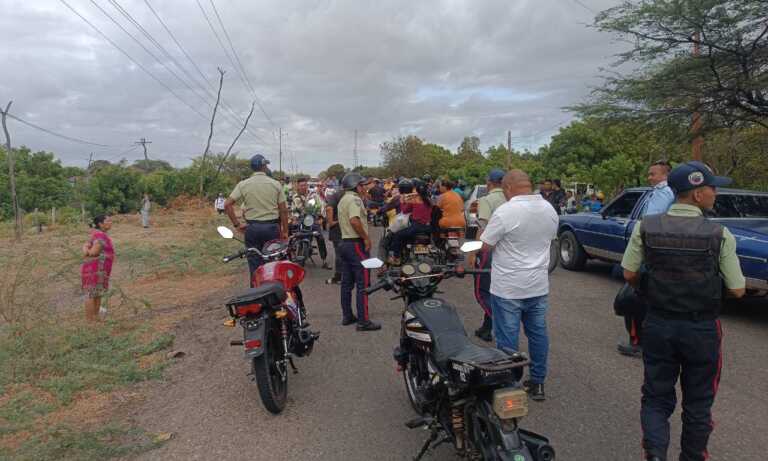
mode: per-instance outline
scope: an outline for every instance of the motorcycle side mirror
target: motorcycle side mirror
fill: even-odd
[[[225,226],[217,226],[217,231],[222,238],[228,239],[232,239],[234,238],[234,234],[232,230]]]
[[[467,253],[477,251],[481,249],[483,245],[483,241],[466,241],[460,248],[462,252]]]
[[[369,269],[376,269],[382,267],[384,263],[380,259],[376,258],[371,258],[362,261],[361,264],[364,268]]]

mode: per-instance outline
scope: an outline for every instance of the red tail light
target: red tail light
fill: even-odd
[[[249,304],[237,306],[236,311],[238,317],[258,314],[262,309],[262,305],[257,303]]]
[[[249,341],[245,341],[244,345],[247,350],[253,349],[260,348],[262,344],[261,340],[247,340]]]

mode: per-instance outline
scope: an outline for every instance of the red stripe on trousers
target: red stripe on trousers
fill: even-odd
[[[363,293],[363,299],[364,319],[366,322],[369,318],[368,309],[368,298],[367,294]],[[355,243],[355,250],[357,254],[361,261],[367,259],[364,253],[361,249],[359,243]],[[363,267],[364,275],[364,288],[368,288],[369,284],[369,271]]]
[[[477,301],[488,317],[492,317],[491,309],[485,303],[481,295],[480,290],[480,279],[483,275],[478,275],[475,279],[475,296]],[[487,262],[490,252],[488,251],[481,252],[481,257],[480,264],[479,268],[483,268]]]

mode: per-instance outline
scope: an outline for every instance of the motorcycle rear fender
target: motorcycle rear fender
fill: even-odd
[[[262,355],[264,352],[267,317],[263,316],[256,319],[248,320],[242,323],[244,338],[244,344],[249,344],[250,341],[259,341],[261,345],[258,347],[250,349],[246,348],[244,351],[245,358],[249,360]]]
[[[495,434],[492,436],[496,439],[496,444],[504,449],[506,455],[511,457],[507,459],[520,459],[513,457],[518,455],[523,456],[523,460],[528,461],[536,461],[527,445],[523,440],[521,436],[519,427],[515,424],[514,430],[509,431],[504,429],[504,425],[494,412],[490,403],[482,399],[478,404],[477,410],[481,419],[485,420],[487,424],[495,427]]]

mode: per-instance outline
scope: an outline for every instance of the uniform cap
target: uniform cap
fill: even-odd
[[[494,183],[501,183],[505,175],[504,171],[500,169],[492,169],[489,173],[487,177],[487,180]]]
[[[254,170],[258,170],[262,168],[266,165],[270,163],[268,159],[266,159],[263,155],[259,154],[255,154],[257,155],[252,156],[250,161],[251,167]]]
[[[727,177],[716,176],[706,164],[698,161],[689,161],[674,168],[668,176],[667,181],[669,186],[677,193],[683,192],[704,186],[719,187],[727,186],[732,183],[732,179]]]

